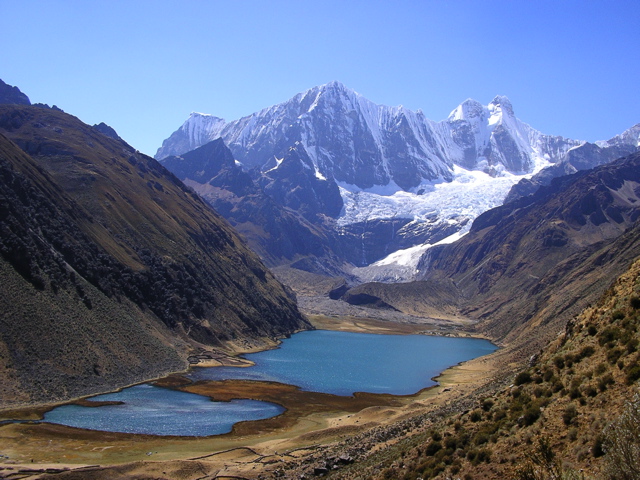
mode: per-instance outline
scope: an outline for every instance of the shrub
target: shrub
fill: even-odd
[[[595,387],[589,385],[584,388],[584,395],[591,397],[595,397],[597,394],[598,393]]]
[[[571,425],[573,421],[578,414],[576,406],[573,404],[569,404],[565,409],[562,415],[562,418],[565,425]]]
[[[606,479],[628,480],[640,478],[640,395],[636,394],[632,401],[628,403],[622,415],[604,431],[604,450],[607,460],[605,470]]]
[[[428,444],[425,450],[425,455],[430,456],[432,456],[436,454],[442,447],[441,443],[437,441],[432,441],[432,442]]]
[[[494,402],[491,398],[487,398],[483,400],[482,405],[482,409],[485,411],[490,411],[494,404]]]
[[[599,343],[602,346],[613,342],[619,338],[621,333],[619,328],[613,326],[609,326],[603,330],[600,334]]]
[[[603,376],[599,379],[598,380],[598,389],[602,392],[606,390],[608,385],[612,384],[615,382],[612,375],[610,373],[608,374]]]
[[[595,369],[595,374],[597,375],[601,375],[606,372],[608,367],[607,366],[605,363],[601,363],[597,365]]]
[[[469,417],[472,422],[477,422],[481,420],[482,418],[482,413],[478,410],[473,410],[475,411],[471,412],[470,417]]]
[[[593,346],[587,345],[581,349],[578,355],[579,359],[580,360],[592,356],[595,352],[595,350]]]
[[[516,386],[522,385],[530,382],[531,380],[531,374],[528,372],[524,371],[519,373],[516,377],[514,382]]]
[[[640,297],[633,295],[635,296],[631,296],[629,300],[629,305],[634,309],[640,309]]]
[[[479,450],[477,455],[476,458],[476,462],[479,463],[483,462],[488,463],[490,462],[491,458],[491,452],[488,448],[484,448]]]
[[[623,351],[619,348],[614,348],[607,352],[607,359],[611,364],[615,364],[619,359],[622,355]]]
[[[521,418],[523,426],[529,426],[536,422],[540,416],[540,408],[536,406],[532,405],[526,409]]]
[[[612,320],[620,320],[624,318],[625,317],[624,312],[623,312],[620,310],[616,310],[612,312]]]
[[[591,450],[592,454],[595,458],[599,458],[605,454],[604,447],[604,443],[605,439],[604,435],[600,434],[601,435],[597,435],[593,442]]]
[[[580,398],[582,395],[578,387],[574,387],[570,389],[569,393],[569,397],[574,400]]]
[[[640,365],[635,364],[627,371],[626,377],[626,381],[628,385],[631,385],[640,379]]]

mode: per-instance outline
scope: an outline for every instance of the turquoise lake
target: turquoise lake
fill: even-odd
[[[283,341],[280,348],[242,356],[256,364],[251,368],[224,367],[220,368],[195,368],[188,377],[199,380],[244,379],[279,382],[298,386],[304,390],[350,396],[357,392],[384,393],[399,395],[413,394],[436,383],[432,379],[450,366],[493,352],[497,348],[487,340],[419,335],[385,335],[318,330],[300,332]]]
[[[298,333],[283,341],[279,348],[243,356],[256,364],[247,368],[230,367],[194,368],[187,376],[194,380],[246,379],[277,382],[299,386],[303,390],[350,396],[357,392],[384,393],[409,396],[436,383],[431,379],[452,365],[494,352],[497,348],[486,340],[415,335],[380,335],[317,330]],[[69,405],[58,407],[46,414],[43,421],[94,430],[161,435],[204,436],[228,433],[236,422],[269,418],[285,411],[280,405],[252,400],[236,400],[229,402],[215,402],[206,397],[143,384],[128,388],[119,392],[97,396],[90,400],[117,400],[125,404],[96,407]]]

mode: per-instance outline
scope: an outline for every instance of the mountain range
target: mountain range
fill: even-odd
[[[185,123],[164,142],[155,157],[220,209],[218,198],[230,197],[226,192],[237,192],[237,188],[218,177],[214,180],[201,167],[203,160],[193,161],[185,154],[220,138],[230,150],[236,166],[227,161],[227,168],[238,168],[247,173],[280,208],[299,214],[322,231],[321,237],[330,239],[331,258],[310,256],[308,251],[292,249],[289,259],[274,251],[265,237],[249,239],[249,243],[272,265],[290,264],[293,256],[299,268],[315,271],[343,269],[345,273],[366,280],[406,281],[416,278],[418,261],[428,247],[442,241],[450,241],[466,233],[478,215],[509,200],[532,193],[555,177],[602,164],[638,150],[640,127],[636,126],[611,140],[594,144],[541,133],[518,119],[508,98],[499,95],[486,106],[468,99],[453,110],[446,120],[435,122],[416,112],[404,108],[376,105],[337,81],[299,93],[288,101],[234,121],[227,122],[211,115],[192,113]],[[249,230],[266,229],[258,219]],[[234,223],[233,213],[222,213]],[[313,230],[307,225],[293,230]]]
[[[430,326],[454,335],[456,326],[491,339],[503,348],[471,366],[493,370],[465,392],[443,389],[430,398],[443,407],[422,416],[423,399],[409,405],[397,422],[386,425],[382,419],[391,410],[374,408],[376,422],[329,427],[329,438],[304,428],[304,448],[258,458],[259,468],[277,478],[306,476],[325,452],[343,450],[323,460],[344,469],[344,477],[420,478],[481,472],[494,479],[515,472],[515,463],[530,456],[533,435],[552,437],[555,449],[591,473],[604,454],[602,439],[640,377],[638,343],[640,256],[640,161],[638,125],[609,140],[593,144],[544,135],[518,120],[508,99],[497,96],[487,107],[468,99],[443,122],[433,122],[407,109],[378,106],[336,82],[308,90],[288,101],[231,123],[196,113],[162,145],[156,160],[138,152],[106,124],[90,126],[56,107],[33,105],[19,89],[0,84],[0,166],[0,409],[59,402],[140,382],[185,369],[191,356],[213,351],[218,355],[275,345],[278,338],[312,326],[298,308],[294,289],[336,304],[364,308],[366,318],[384,318],[387,311],[406,321],[447,320]],[[153,462],[160,472],[173,461],[188,478],[202,478],[204,456]],[[284,462],[300,464],[289,472]]]

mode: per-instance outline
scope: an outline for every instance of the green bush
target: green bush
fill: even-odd
[[[612,320],[620,320],[624,318],[625,317],[624,312],[623,312],[620,310],[616,310],[612,312]]]
[[[470,417],[469,417],[472,422],[477,422],[481,420],[482,418],[482,413],[478,410],[473,410],[475,411],[471,412]]]
[[[529,426],[536,422],[540,416],[540,408],[534,405],[532,405],[525,410],[521,418],[523,426]]]
[[[596,375],[601,375],[606,372],[608,368],[606,364],[605,363],[601,363],[596,366],[595,371],[594,371]]]
[[[614,364],[619,360],[623,353],[622,349],[618,348],[614,348],[607,352],[607,360],[612,364]]]
[[[432,441],[432,442],[428,444],[425,450],[425,455],[430,456],[431,456],[435,455],[438,451],[442,449],[442,444],[438,441]]]
[[[615,383],[613,377],[610,373],[606,375],[605,375],[598,379],[598,389],[602,392],[606,390],[608,386],[614,383]]]
[[[489,398],[487,398],[483,400],[482,405],[482,409],[487,412],[490,411],[494,404],[494,403],[493,399]]]
[[[583,347],[578,354],[579,360],[592,356],[595,352],[595,348],[592,346],[588,345],[584,347]]]
[[[611,343],[615,341],[620,337],[621,333],[620,329],[616,327],[612,326],[608,326],[600,333],[599,344],[602,346]]]

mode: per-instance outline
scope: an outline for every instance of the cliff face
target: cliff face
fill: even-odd
[[[0,407],[16,403],[52,401],[124,385],[184,367],[187,351],[198,346],[254,345],[269,337],[279,337],[310,326],[298,311],[292,294],[283,287],[213,210],[156,161],[133,150],[126,143],[106,136],[62,111],[26,106],[0,105],[0,189],[1,273],[0,359],[3,375]]]

